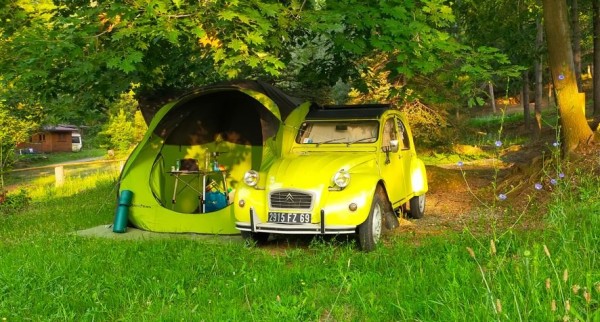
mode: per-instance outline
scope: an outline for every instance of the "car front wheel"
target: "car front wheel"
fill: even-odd
[[[370,212],[366,220],[362,224],[358,226],[358,242],[361,249],[367,252],[374,250],[381,237],[383,226],[385,204],[381,197],[381,193],[376,192],[374,196]]]
[[[419,219],[423,217],[425,208],[425,194],[423,194],[419,196],[416,196],[410,199],[410,217],[415,219]]]

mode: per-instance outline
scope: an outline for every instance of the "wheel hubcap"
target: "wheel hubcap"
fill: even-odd
[[[381,235],[382,225],[382,215],[381,208],[379,204],[377,204],[373,210],[372,217],[373,215],[372,222],[372,233],[374,242],[377,243]]]

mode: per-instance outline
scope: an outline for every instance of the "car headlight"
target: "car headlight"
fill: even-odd
[[[248,170],[244,175],[243,180],[247,185],[252,187],[256,186],[259,180],[259,175],[257,171],[253,170]]]
[[[350,173],[343,169],[340,169],[333,177],[333,181],[336,186],[340,188],[345,188],[350,182]]]

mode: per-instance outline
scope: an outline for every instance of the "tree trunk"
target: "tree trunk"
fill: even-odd
[[[549,63],[554,84],[564,139],[563,148],[565,152],[572,152],[581,144],[585,144],[593,140],[593,133],[587,122],[585,115],[585,94],[579,92],[576,81],[571,44],[567,7],[565,0],[543,0],[544,23],[548,48]]]
[[[541,115],[542,111],[543,97],[543,67],[542,60],[543,56],[541,53],[541,49],[543,45],[543,27],[541,21],[541,17],[536,18],[536,27],[537,31],[536,36],[536,41],[535,45],[538,56],[535,60],[534,64],[534,68],[535,90],[535,124],[534,139],[537,140],[541,137],[542,121]]]
[[[489,95],[490,97],[492,109],[493,113],[496,114],[497,112],[495,100],[494,89],[492,82],[488,82]]]
[[[530,110],[529,103],[530,99],[529,94],[529,82],[530,84],[529,76],[529,72],[530,71],[526,70],[523,72],[522,85],[522,103],[524,115],[524,121],[526,130],[530,130]]]
[[[572,41],[573,49],[573,56],[575,69],[575,73],[579,92],[583,92],[581,72],[582,68],[581,61],[581,34],[579,20],[578,4],[578,0],[571,0],[571,13],[572,33],[573,37]]]
[[[600,0],[592,0],[593,8],[593,35],[593,45],[594,49],[593,56],[593,91],[594,113],[596,116],[600,115],[600,50]]]

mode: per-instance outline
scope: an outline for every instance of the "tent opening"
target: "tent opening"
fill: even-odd
[[[279,121],[264,105],[244,92],[232,90],[208,93],[179,103],[168,112],[156,126],[154,133],[163,139],[163,144],[151,170],[150,183],[154,196],[163,207],[182,213],[202,213],[219,210],[230,204],[233,199],[233,192],[239,183],[235,178],[241,178],[246,170],[259,168],[262,160],[263,152],[263,141],[277,134]],[[198,171],[179,172],[182,159],[197,164]],[[205,206],[211,197],[216,204]]]

